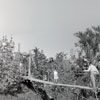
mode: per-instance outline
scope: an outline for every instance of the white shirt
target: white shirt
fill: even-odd
[[[95,67],[97,66],[95,66],[91,64],[90,66],[89,64],[89,67],[87,71],[97,73],[95,74],[99,74],[99,72],[97,68]]]
[[[22,67],[22,65],[24,64],[20,63],[20,67]]]
[[[58,79],[58,73],[55,69],[54,72],[54,79]]]

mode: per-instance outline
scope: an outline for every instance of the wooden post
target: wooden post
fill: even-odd
[[[37,69],[36,64],[33,57],[32,56],[32,60],[34,65],[34,69],[36,69],[36,67]]]
[[[18,51],[20,54],[20,43],[18,43]]]
[[[31,76],[31,52],[28,54],[30,54],[29,59],[29,65],[28,72],[28,76]]]
[[[99,49],[99,53],[100,51],[100,42],[98,45]]]

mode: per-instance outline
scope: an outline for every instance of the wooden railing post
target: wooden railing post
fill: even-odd
[[[29,63],[28,72],[28,76],[31,76],[31,52],[29,52],[30,56],[29,57]]]

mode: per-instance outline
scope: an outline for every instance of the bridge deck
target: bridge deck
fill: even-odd
[[[75,88],[86,89],[92,90],[93,88],[86,86],[74,85],[65,84],[57,83],[57,84],[53,82],[48,81],[44,81],[39,79],[34,78],[30,76],[23,76],[24,79],[27,79],[31,81],[42,83],[50,85],[60,86],[69,87]]]

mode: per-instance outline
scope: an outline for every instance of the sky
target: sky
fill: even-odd
[[[0,0],[0,37],[1,39],[3,35],[7,35],[9,37],[8,38],[12,35],[17,46],[18,43],[22,44],[21,45],[21,51],[24,52],[26,51],[27,52],[31,49],[35,48],[36,47],[40,48],[40,50],[44,50],[44,52],[48,57],[52,57],[56,55],[56,53],[63,51],[66,53],[69,53],[72,48],[75,48],[74,45],[75,42],[77,42],[77,39],[73,34],[79,31],[85,31],[86,28],[91,28],[91,26],[96,26],[100,25],[100,0]]]

